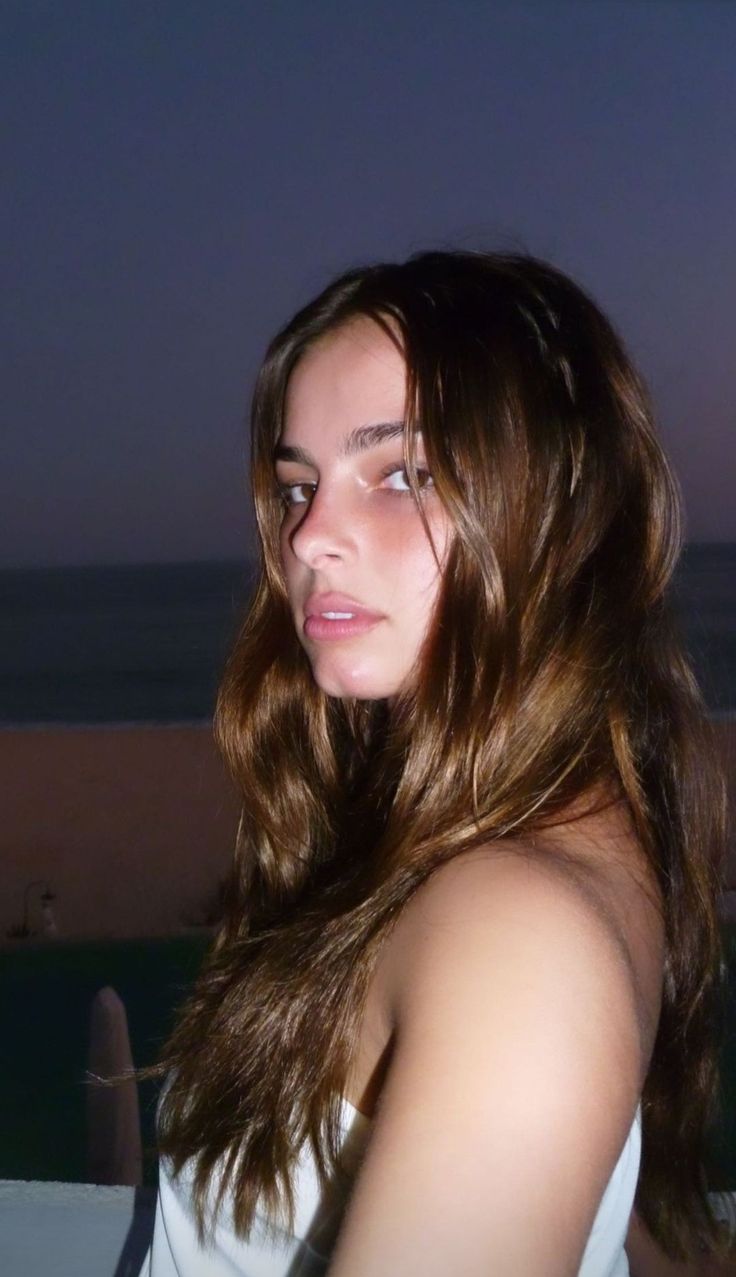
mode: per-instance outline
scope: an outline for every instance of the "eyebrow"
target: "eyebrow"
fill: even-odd
[[[347,435],[339,450],[339,456],[352,456],[375,447],[389,440],[403,436],[406,424],[402,421],[376,423],[356,428]],[[303,464],[316,469],[317,465],[310,453],[304,449],[277,443],[274,452],[274,460],[289,461]]]

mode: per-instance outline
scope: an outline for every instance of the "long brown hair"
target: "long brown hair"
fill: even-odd
[[[662,1012],[643,1098],[643,1153],[637,1204],[650,1231],[673,1258],[717,1242],[704,1171],[704,1134],[712,1113],[717,1080],[715,1038],[720,952],[714,902],[724,838],[725,802],[700,698],[671,619],[668,587],[681,543],[678,491],[655,433],[646,393],[609,322],[578,286],[544,262],[523,256],[437,252],[346,273],[296,315],[271,343],[257,381],[252,414],[252,484],[262,548],[261,577],[222,681],[216,716],[217,740],[242,793],[242,812],[224,920],[198,983],[181,1014],[161,1064],[170,1077],[160,1110],[159,1144],[177,1172],[193,1158],[195,1205],[202,1234],[226,1190],[233,1190],[235,1228],[247,1235],[258,1199],[273,1218],[294,1208],[291,1175],[299,1147],[309,1140],[321,1175],[328,1175],[339,1155],[341,1103],[375,957],[403,906],[437,866],[462,851],[544,826],[600,781],[622,793],[662,893],[666,950]],[[273,450],[281,432],[287,381],[304,350],[358,315],[375,320],[399,343],[408,369],[406,468],[421,505],[413,456],[419,427],[436,488],[455,529],[442,587],[411,690],[392,703],[329,699],[315,683],[290,618],[278,546],[283,507],[275,484]]]

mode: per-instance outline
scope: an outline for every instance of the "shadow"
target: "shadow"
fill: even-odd
[[[114,1272],[113,1277],[138,1277],[145,1257],[152,1240],[154,1227],[157,1193],[155,1189],[148,1187],[144,1188],[138,1187],[135,1191],[133,1217]]]

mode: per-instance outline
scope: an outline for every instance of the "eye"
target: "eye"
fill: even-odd
[[[278,491],[281,498],[287,507],[291,507],[307,503],[312,497],[316,488],[316,484],[303,481],[291,484],[283,483],[277,483]]]
[[[390,490],[405,493],[410,493],[411,489],[407,472],[404,466],[395,466],[384,472],[383,477],[385,484]],[[428,471],[418,467],[416,471],[417,482],[420,489],[433,486],[433,479]]]

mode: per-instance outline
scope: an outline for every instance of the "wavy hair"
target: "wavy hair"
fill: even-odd
[[[714,1111],[721,950],[714,902],[724,843],[725,798],[700,697],[673,624],[668,588],[682,539],[678,492],[654,429],[646,393],[611,325],[585,293],[553,267],[525,255],[432,252],[345,273],[295,316],[270,345],[257,380],[252,411],[252,485],[262,550],[260,579],[225,671],[216,708],[216,739],[242,794],[242,812],[222,925],[195,989],[182,1010],[159,1067],[169,1078],[159,1113],[159,1145],[177,1173],[191,1159],[197,1220],[203,1237],[227,1189],[233,1192],[235,1229],[247,1236],[258,1200],[273,1217],[292,1217],[294,1158],[307,1140],[324,1179],[339,1159],[340,1107],[375,958],[404,904],[438,866],[461,852],[548,826],[576,799],[603,783],[624,797],[663,898],[665,966],[661,1017],[643,1095],[643,1157],[636,1205],[652,1235],[673,1258],[719,1243],[707,1189],[703,1141]],[[330,699],[316,684],[292,623],[278,549],[283,507],[274,479],[274,447],[281,433],[289,374],[305,350],[357,316],[372,319],[399,343],[407,366],[406,459],[415,499],[421,502],[413,458],[419,428],[438,494],[454,529],[438,601],[410,689],[393,703]]]

